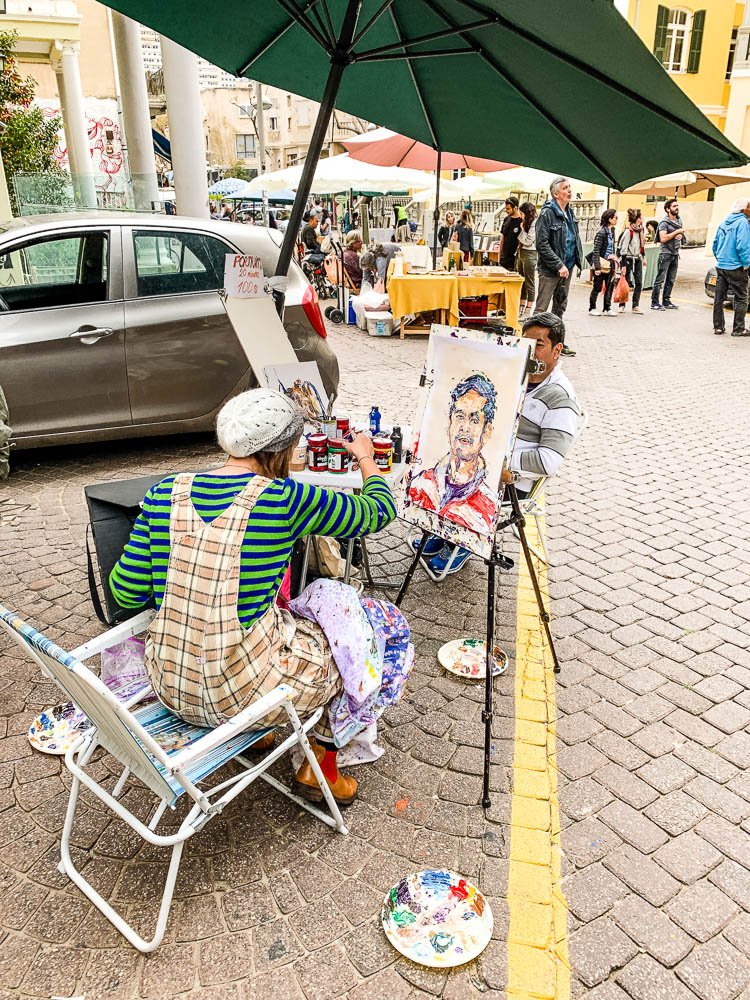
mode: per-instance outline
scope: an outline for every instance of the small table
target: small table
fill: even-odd
[[[340,490],[350,489],[356,494],[361,493],[363,483],[360,471],[343,473],[316,472],[306,469],[298,471],[290,471],[290,477],[299,482],[324,488]],[[366,536],[359,536],[362,546],[363,566],[367,585],[378,589],[397,588],[399,584],[381,580],[374,580],[371,574],[366,544]],[[406,461],[393,465],[391,472],[382,475],[393,491],[403,480],[408,467]],[[306,535],[300,581],[300,591],[304,590],[309,563],[310,551],[314,535]],[[349,538],[347,542],[347,552],[343,583],[348,584],[350,579],[352,559],[356,538]],[[411,429],[403,425],[402,429],[404,445],[411,440]]]

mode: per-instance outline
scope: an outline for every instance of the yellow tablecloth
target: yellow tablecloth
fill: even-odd
[[[436,274],[403,274],[403,261],[393,260],[389,269],[388,292],[393,316],[396,320],[405,315],[430,310],[446,310],[449,325],[457,325],[459,321],[459,298],[487,295],[496,309],[500,303],[500,296],[504,294],[506,322],[517,329],[522,277],[506,275],[474,275],[460,276],[453,271]]]

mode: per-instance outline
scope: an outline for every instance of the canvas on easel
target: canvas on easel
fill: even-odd
[[[504,464],[510,460],[526,385],[528,361],[533,345],[529,339],[434,325],[431,332],[420,404],[419,437],[415,456],[409,474],[401,516],[418,527],[458,545],[487,560],[491,557],[502,494],[501,475]]]

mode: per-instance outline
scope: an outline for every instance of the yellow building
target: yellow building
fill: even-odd
[[[734,0],[701,0],[693,4],[668,5],[651,0],[622,0],[617,6],[643,41],[659,60],[675,82],[697,106],[721,131],[725,131],[731,91],[730,81],[739,31],[743,21],[745,3]],[[704,237],[710,223],[715,193],[710,190],[681,201],[681,214],[690,235],[697,241]],[[661,206],[654,197],[646,199],[642,196],[619,196],[617,208],[622,214],[627,207],[641,207],[645,218],[661,215]],[[644,163],[648,158],[648,150],[644,149]]]

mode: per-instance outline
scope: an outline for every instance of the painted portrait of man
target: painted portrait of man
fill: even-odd
[[[441,516],[478,534],[485,535],[491,531],[498,501],[498,483],[488,482],[488,469],[482,451],[491,437],[497,405],[497,393],[493,383],[485,374],[477,373],[468,376],[457,383],[451,391],[448,415],[448,435],[450,451],[432,467],[421,472],[412,479],[408,490],[409,502],[424,509],[434,511]]]

